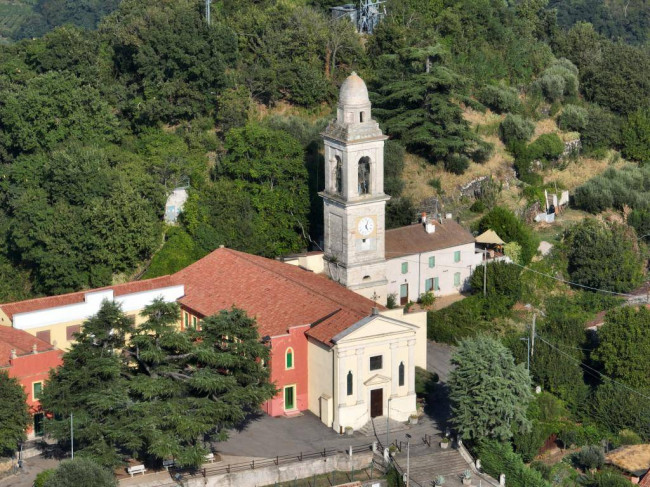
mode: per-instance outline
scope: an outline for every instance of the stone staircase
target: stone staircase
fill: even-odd
[[[375,436],[375,434],[379,437],[380,441],[385,442],[386,439],[387,427],[390,426],[390,435],[391,437],[393,432],[401,431],[409,429],[408,425],[389,418],[387,422],[387,417],[382,416],[376,417],[367,422],[358,432],[364,436]],[[374,422],[374,428],[372,427]]]

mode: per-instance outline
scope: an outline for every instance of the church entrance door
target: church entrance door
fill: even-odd
[[[383,415],[383,389],[376,389],[370,391],[371,415],[372,418],[378,417]]]

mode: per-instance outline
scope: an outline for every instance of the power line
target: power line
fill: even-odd
[[[645,395],[630,387],[625,384],[615,380],[610,377],[591,367],[567,353],[561,350],[542,337],[538,335],[536,335],[537,338],[548,345],[550,347],[565,356],[572,360],[580,365],[589,372],[590,371],[596,374],[600,377],[608,380],[617,385],[621,386],[629,391],[634,393],[650,401],[650,396]]]
[[[515,262],[511,262],[515,265],[525,270],[547,277],[566,284],[583,288],[599,292],[628,297],[637,297],[634,295],[626,293],[622,293],[601,289],[577,283],[556,277],[549,274],[543,273],[530,268],[519,264]]]

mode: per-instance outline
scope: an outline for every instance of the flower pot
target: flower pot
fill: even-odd
[[[463,477],[462,480],[462,484],[465,485],[471,485],[471,478],[467,478]]]
[[[450,442],[440,442],[440,448],[443,449],[447,449],[449,446]]]
[[[354,432],[353,428],[349,427],[345,428],[345,434],[348,436],[352,436]]]
[[[413,425],[417,425],[419,420],[418,416],[411,416],[409,419],[409,424]]]

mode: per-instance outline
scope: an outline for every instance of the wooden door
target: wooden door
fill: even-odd
[[[378,417],[383,415],[383,389],[370,390],[371,414],[372,418]]]
[[[400,305],[404,305],[407,304],[408,300],[408,284],[401,284],[400,289]]]

